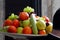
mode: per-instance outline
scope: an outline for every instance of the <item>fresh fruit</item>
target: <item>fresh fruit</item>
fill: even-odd
[[[29,12],[28,13],[34,12],[34,9],[28,6],[22,10],[25,12]]]
[[[45,21],[45,18],[41,17],[39,17],[39,19]]]
[[[53,24],[51,22],[47,22],[50,24],[46,27],[46,32],[49,33],[51,33],[53,29]]]
[[[8,19],[4,21],[4,26],[8,26],[12,25],[12,20]]]
[[[20,26],[20,24],[19,20],[15,19],[15,21],[14,19],[12,25],[16,27],[16,28]]]
[[[12,33],[16,33],[17,31],[16,27],[14,26],[9,26],[7,30],[8,32]]]
[[[36,19],[34,14],[31,14],[30,19],[31,24],[32,26],[33,34],[38,34],[38,30],[36,24]]]
[[[38,29],[40,30],[44,30],[46,27],[46,25],[44,21],[42,20],[38,20],[36,24]]]
[[[23,21],[20,21],[20,27],[23,27]]]
[[[23,32],[23,27],[18,27],[17,29],[17,33],[22,34]]]
[[[13,13],[12,12],[11,16],[10,16],[7,18],[11,20],[18,19],[18,16]]]
[[[38,20],[42,20],[45,21],[45,18],[37,16],[36,17],[37,22]]]
[[[27,20],[29,18],[29,14],[26,12],[20,12],[19,17],[20,20]]]
[[[43,19],[44,17],[46,22],[50,22],[50,20],[47,16],[43,16]]]
[[[39,20],[40,17],[39,16],[35,16],[37,21],[38,20]]]
[[[23,28],[23,34],[32,34],[32,28],[31,30],[30,26],[27,26]]]
[[[8,26],[4,26],[3,28],[3,32],[7,32],[7,29],[10,27]]]
[[[22,12],[19,12],[19,15],[16,15],[13,13],[4,21],[3,26],[3,31],[0,27],[0,32],[7,32],[12,33],[25,34],[32,34],[39,35],[37,34],[42,35],[43,35],[51,33],[53,29],[53,25],[49,18],[46,16],[41,16],[41,17],[37,15],[34,11],[35,10],[31,7],[28,6],[24,8]]]
[[[41,35],[45,35],[46,33],[46,31],[44,30],[40,30],[39,33]]]
[[[24,20],[23,23],[24,28],[25,26],[29,26],[30,24],[30,20],[28,19],[29,20]]]

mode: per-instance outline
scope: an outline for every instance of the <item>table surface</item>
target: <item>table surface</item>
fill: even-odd
[[[52,35],[56,37],[60,38],[60,30],[53,29]]]

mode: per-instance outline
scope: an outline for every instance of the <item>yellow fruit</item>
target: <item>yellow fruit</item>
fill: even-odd
[[[46,25],[44,21],[42,20],[38,20],[36,24],[39,31],[40,30],[44,30],[46,27]]]
[[[53,29],[53,25],[50,21],[49,24],[46,28],[46,32],[49,33],[51,33]]]

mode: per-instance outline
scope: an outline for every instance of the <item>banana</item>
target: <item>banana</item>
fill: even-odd
[[[31,24],[32,26],[33,34],[38,34],[38,30],[36,24],[36,19],[34,14],[31,14],[30,19]]]
[[[40,30],[44,30],[46,27],[46,23],[42,20],[38,20],[36,24],[39,31]]]

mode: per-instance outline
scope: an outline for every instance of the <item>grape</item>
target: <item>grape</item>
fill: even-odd
[[[18,19],[18,16],[13,13],[12,12],[11,16],[10,16],[7,18],[11,20]]]
[[[22,10],[25,12],[29,12],[28,13],[34,12],[34,9],[28,6]]]

